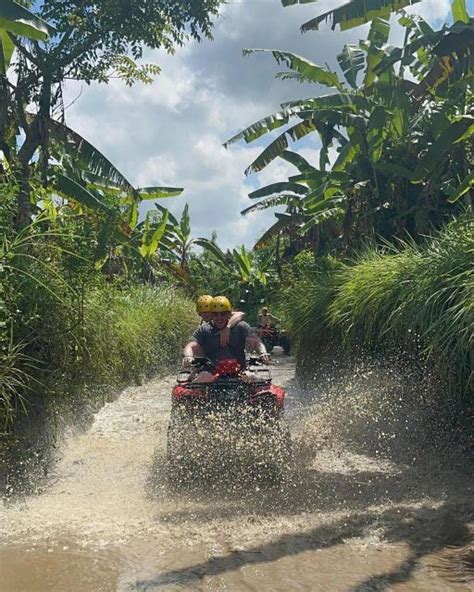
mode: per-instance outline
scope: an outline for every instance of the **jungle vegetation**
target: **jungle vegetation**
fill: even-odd
[[[315,84],[315,96],[282,104],[281,110],[251,125],[227,142],[251,142],[269,133],[268,145],[246,172],[257,173],[278,157],[294,165],[294,175],[254,191],[243,215],[278,206],[275,222],[251,249],[241,246],[224,252],[215,235],[211,240],[194,236],[187,204],[176,218],[161,201],[181,195],[183,187],[136,187],[98,149],[67,125],[62,90],[65,79],[104,83],[117,76],[127,85],[151,83],[160,66],[141,62],[144,48],[172,49],[192,38],[210,37],[221,0],[200,2],[164,0],[130,2],[48,0],[40,3],[3,0],[0,10],[0,342],[0,432],[7,435],[16,417],[32,406],[66,392],[68,384],[117,387],[167,367],[196,322],[193,300],[198,293],[227,293],[253,320],[263,301],[284,315],[297,343],[310,343],[308,335],[319,335],[314,348],[330,338],[350,348],[356,341],[374,349],[388,336],[400,344],[416,333],[425,354],[440,361],[464,394],[472,387],[474,316],[473,231],[472,210],[474,114],[472,104],[474,30],[464,0],[452,2],[452,21],[435,30],[425,20],[402,10],[418,0],[353,0],[302,25],[311,34],[326,22],[344,29],[371,21],[367,39],[340,49],[338,72],[281,50],[245,50],[245,54],[266,51],[285,69],[278,77]],[[321,145],[310,162],[289,146],[315,133]],[[394,18],[404,30],[404,43],[398,48],[389,44]],[[142,200],[155,200],[155,208],[140,218]],[[297,4],[299,0],[282,0],[283,5]]]

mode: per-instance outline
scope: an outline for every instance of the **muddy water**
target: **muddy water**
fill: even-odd
[[[295,444],[296,460],[283,485],[267,484],[251,472],[209,480],[198,480],[184,492],[168,488],[163,470],[172,376],[124,391],[118,399],[102,408],[88,432],[68,435],[50,481],[35,495],[6,499],[0,507],[0,591],[5,592],[74,592],[178,590],[233,591],[453,591],[473,590],[471,533],[471,482],[460,459],[433,454],[423,463],[402,461],[392,451],[386,454],[354,435],[369,404],[367,394],[378,385],[364,383],[362,395],[352,396],[353,407],[329,400],[321,404],[322,393],[318,389],[300,390],[294,380],[294,366],[290,358],[278,358],[273,380],[289,389],[288,416]],[[348,392],[361,391],[359,383],[351,378]],[[395,432],[387,436],[389,440],[400,436]]]

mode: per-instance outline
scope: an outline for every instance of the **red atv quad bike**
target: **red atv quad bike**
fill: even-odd
[[[284,329],[280,330],[273,326],[267,326],[265,327],[258,327],[258,333],[260,338],[264,344],[268,353],[272,352],[275,346],[281,346],[285,355],[290,355],[291,345],[289,336]]]
[[[167,465],[170,479],[177,484],[207,473],[209,468],[214,469],[223,463],[229,468],[237,465],[265,477],[279,480],[285,473],[291,461],[291,441],[289,429],[284,419],[285,390],[272,384],[270,370],[262,364],[259,358],[250,357],[245,373],[236,359],[226,359],[215,363],[205,358],[195,358],[192,371],[179,371],[176,384],[172,392],[172,406],[167,439]]]

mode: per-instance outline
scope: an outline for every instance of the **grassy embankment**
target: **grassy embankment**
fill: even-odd
[[[473,368],[474,310],[474,223],[472,218],[455,221],[442,231],[421,245],[406,243],[379,249],[368,249],[353,261],[341,261],[330,257],[315,261],[300,256],[300,267],[295,284],[287,294],[287,313],[296,342],[300,368],[308,374],[315,369],[326,351],[332,359],[344,352],[358,352],[409,351],[446,381],[450,390],[466,397],[472,396],[474,381]]]
[[[88,291],[75,315],[71,316],[72,309],[53,302],[51,298],[43,300],[39,297],[45,294],[44,290],[31,291],[31,303],[37,307],[32,312],[33,321],[22,339],[23,349],[10,347],[9,355],[3,356],[0,365],[1,406],[0,413],[4,435],[8,434],[17,419],[25,414],[22,410],[23,404],[27,414],[44,413],[44,408],[53,409],[56,417],[75,412],[76,404],[97,407],[104,398],[125,385],[142,381],[145,377],[168,369],[177,359],[181,346],[197,323],[193,302],[172,287],[155,287],[136,285],[124,287],[108,285],[104,283]]]

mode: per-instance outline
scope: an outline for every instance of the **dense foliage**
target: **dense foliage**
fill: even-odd
[[[314,356],[329,350],[332,356],[338,347],[376,351],[381,347],[420,352],[445,376],[449,377],[456,392],[472,392],[474,377],[473,337],[474,333],[474,222],[471,216],[451,223],[437,235],[421,244],[400,241],[397,246],[389,245],[379,248],[369,248],[361,252],[355,259],[344,261],[330,257],[314,260],[310,253],[301,253],[297,258],[297,264],[291,290],[285,292],[286,313],[300,345],[301,358],[306,358],[306,365],[314,364]]]
[[[255,191],[249,196],[257,201],[242,214],[279,206],[285,209],[252,250],[242,246],[223,252],[215,235],[211,240],[194,237],[187,204],[176,218],[159,202],[140,220],[140,203],[180,195],[182,187],[135,187],[107,158],[66,124],[62,95],[63,80],[71,77],[91,84],[119,77],[127,84],[148,83],[160,68],[137,61],[146,47],[170,50],[191,38],[209,37],[221,1],[85,2],[46,1],[37,3],[3,0],[0,10],[0,229],[0,428],[7,431],[20,410],[52,393],[68,392],[68,383],[80,388],[124,384],[167,366],[196,321],[192,300],[198,293],[225,294],[254,321],[261,304],[269,304],[279,317],[284,313],[295,338],[312,359],[329,344],[370,349],[415,344],[453,379],[453,384],[465,393],[472,385],[473,285],[473,228],[472,217],[473,153],[472,72],[474,25],[463,0],[453,0],[453,23],[436,31],[422,19],[398,10],[417,1],[352,0],[303,25],[305,31],[317,29],[325,19],[346,29],[370,21],[369,36],[357,45],[346,45],[338,57],[340,73],[281,50],[265,50],[288,69],[278,76],[319,85],[314,97],[284,104],[281,111],[248,127],[229,141],[253,141],[268,133],[276,134],[247,171],[257,173],[278,157],[294,165],[296,174]],[[317,133],[322,147],[311,159],[289,150],[289,142]],[[401,48],[388,45],[390,33],[389,15],[396,9],[406,37]],[[318,94],[321,85],[332,89],[329,94]],[[300,0],[283,0],[283,4],[297,4]]]
[[[372,12],[369,36],[358,45],[346,45],[338,57],[341,75],[294,54],[277,50],[244,50],[247,54],[256,51],[269,51],[278,63],[289,70],[276,76],[332,88],[335,92],[283,104],[282,110],[253,124],[229,140],[252,142],[285,126],[247,169],[247,173],[260,171],[278,157],[295,166],[295,174],[286,181],[278,181],[251,193],[248,197],[261,200],[244,210],[242,214],[285,205],[286,213],[276,213],[278,220],[257,243],[258,247],[277,233],[288,233],[295,240],[299,235],[318,254],[357,250],[361,244],[410,234],[414,239],[443,224],[470,202],[470,190],[474,182],[472,92],[474,22],[457,2],[453,8],[454,24],[435,31],[424,19],[401,12],[399,23],[405,30],[403,47],[389,46],[390,24]],[[320,142],[319,162],[309,162],[297,153],[289,151],[289,142],[301,140],[310,134],[318,134]]]

